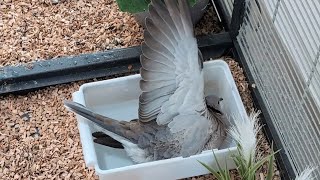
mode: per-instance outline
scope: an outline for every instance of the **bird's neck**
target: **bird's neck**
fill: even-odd
[[[215,118],[212,111],[208,108],[206,107],[204,114],[205,117],[210,120],[213,121],[215,120]]]

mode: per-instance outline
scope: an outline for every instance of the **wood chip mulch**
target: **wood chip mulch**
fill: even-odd
[[[120,12],[115,0],[67,0],[61,1],[57,4],[52,4],[50,0],[1,0],[0,5],[0,66],[17,65],[38,60],[56,58],[63,56],[80,54],[84,53],[102,51],[110,49],[140,45],[143,40],[143,29],[136,21],[132,15],[124,12]],[[207,11],[195,29],[196,35],[202,35],[214,32],[219,32],[223,30],[218,23],[218,19],[212,5],[209,5]]]
[[[91,179],[95,179],[94,171],[86,168],[84,163],[77,125],[73,114],[65,110],[65,108],[62,104],[62,99],[69,99],[72,92],[79,88],[80,83],[73,83],[66,85],[62,85],[46,88],[42,90],[30,93],[25,96],[16,96],[0,97],[0,167],[0,179]]]
[[[100,51],[137,45],[142,42],[142,28],[138,25],[133,17],[127,13],[120,12],[117,5],[114,0],[70,0],[62,1],[55,5],[51,4],[50,0],[5,0],[0,2],[0,66],[15,65],[41,59],[49,59],[64,56],[90,52]]]

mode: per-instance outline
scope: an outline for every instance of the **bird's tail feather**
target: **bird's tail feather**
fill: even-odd
[[[128,129],[126,127],[126,123],[128,122],[114,120],[114,119],[103,116],[99,114],[93,112],[84,106],[78,103],[71,101],[66,101],[65,99],[64,104],[67,109],[93,122],[104,129],[118,135],[131,141],[134,140],[125,132],[128,132]]]
[[[121,143],[110,136],[102,132],[95,132],[91,134],[95,138],[94,141],[96,143],[102,145],[108,146],[114,148],[123,149],[124,147]]]

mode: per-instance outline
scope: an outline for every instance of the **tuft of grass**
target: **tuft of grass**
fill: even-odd
[[[250,116],[245,119],[239,119],[235,123],[235,125],[230,128],[229,133],[237,143],[237,148],[238,154],[232,154],[231,156],[233,160],[242,179],[247,180],[255,180],[255,175],[257,171],[264,163],[269,162],[268,171],[266,180],[272,180],[273,174],[274,169],[273,168],[274,155],[279,151],[273,152],[266,157],[260,160],[255,160],[257,148],[257,134],[261,128],[258,123],[258,117],[260,113],[258,110],[258,112],[254,112],[250,114]],[[219,164],[217,160],[216,156],[214,153],[215,160],[218,166],[218,170],[216,170],[204,163],[200,162],[203,166],[207,169],[219,180],[229,180],[231,179],[228,168],[222,169]]]
[[[219,163],[217,163],[218,169],[218,171],[216,171],[208,165],[200,161],[197,161],[201,164],[207,169],[219,180],[231,180],[230,172],[229,171],[227,167],[227,163],[226,162],[226,167],[224,168],[221,167]],[[218,162],[216,155],[215,154],[213,150],[213,154],[216,162]]]

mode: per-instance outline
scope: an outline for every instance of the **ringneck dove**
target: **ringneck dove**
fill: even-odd
[[[96,133],[92,135],[98,138],[96,142],[102,144],[117,148],[122,146],[135,163],[139,163],[181,156],[186,157],[199,153],[206,148],[209,149],[218,148],[221,144],[225,137],[225,127],[220,118],[223,116],[219,104],[222,99],[215,96],[211,96],[205,97],[204,92],[203,61],[201,53],[198,49],[196,39],[193,32],[193,26],[187,0],[153,0],[149,6],[149,10],[150,16],[145,19],[146,29],[144,32],[144,42],[142,46],[142,54],[140,57],[142,67],[140,70],[141,77],[140,86],[142,92],[139,98],[139,119],[131,120],[130,122],[122,121],[118,121],[95,113],[83,106],[74,102],[68,101],[64,101],[65,106],[70,110],[92,121],[104,129],[107,135]],[[105,144],[102,140],[106,140]]]

